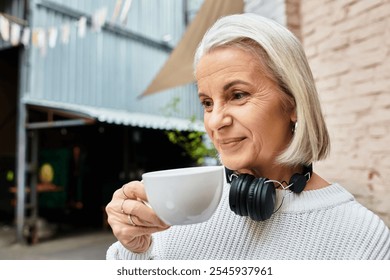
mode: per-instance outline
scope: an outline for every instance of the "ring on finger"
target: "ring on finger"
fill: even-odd
[[[122,192],[124,196],[128,199],[129,199],[131,198],[127,196],[124,189],[126,185],[123,185],[121,189],[122,189]]]
[[[132,215],[130,214],[126,215],[128,216],[129,224],[133,226],[137,226],[134,222],[132,218]]]
[[[127,199],[128,201],[128,198],[126,198],[122,201],[121,208],[121,213],[124,214],[128,214],[126,213],[125,212],[123,208],[124,204],[124,203]]]

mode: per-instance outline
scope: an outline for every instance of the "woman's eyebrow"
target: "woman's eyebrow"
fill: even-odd
[[[231,87],[237,84],[251,85],[249,83],[241,80],[234,80],[230,82],[225,85],[224,84],[223,90],[225,91],[229,89]]]
[[[230,88],[238,84],[247,85],[247,86],[251,85],[251,84],[245,81],[241,80],[234,80],[230,82],[223,86],[223,91],[227,91]],[[199,98],[204,97],[208,97],[208,95],[202,92],[199,92],[198,94]]]
[[[199,91],[198,96],[199,98],[204,97],[208,97],[208,95],[204,93],[200,92]]]

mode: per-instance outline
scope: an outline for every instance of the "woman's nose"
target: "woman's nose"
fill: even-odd
[[[218,130],[224,127],[229,126],[232,122],[232,118],[230,114],[228,112],[226,107],[224,106],[219,106],[214,108],[212,112],[211,111],[208,120],[208,125],[210,129],[214,130]]]

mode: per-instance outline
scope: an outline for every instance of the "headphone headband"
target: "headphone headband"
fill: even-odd
[[[313,171],[312,164],[311,162],[309,165],[304,165],[304,169],[303,170],[302,175],[306,177],[306,181],[309,181],[312,176]]]
[[[306,178],[306,182],[308,182],[309,181],[311,177],[313,172],[312,163],[308,164],[310,165],[303,165],[303,172],[300,174],[302,175]],[[238,177],[238,174],[234,173],[236,172],[232,170],[225,167],[225,172],[226,180],[230,185],[234,178],[232,177]]]

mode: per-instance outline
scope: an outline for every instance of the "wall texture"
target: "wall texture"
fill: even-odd
[[[292,31],[298,39],[299,38],[302,42],[301,27],[301,18],[300,7],[301,1],[299,0],[286,0],[285,6],[286,10],[285,9],[286,19],[286,25],[290,31]]]
[[[390,78],[390,0],[318,0],[314,1],[304,0],[286,0],[291,3],[287,7],[288,22],[300,22],[300,34],[317,84],[332,142],[331,156],[326,161],[315,164],[316,171],[329,180],[339,182],[352,192],[361,203],[381,216],[390,227]],[[297,21],[291,10],[300,1],[300,20]]]

